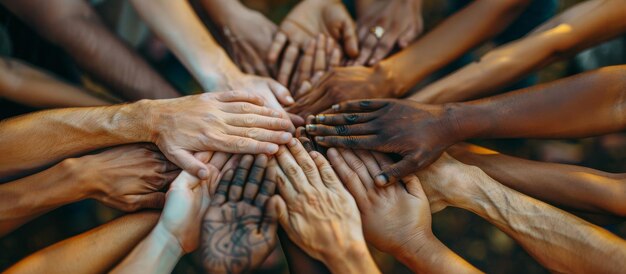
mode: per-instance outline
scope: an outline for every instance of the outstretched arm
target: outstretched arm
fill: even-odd
[[[16,59],[6,58],[0,58],[0,96],[25,105],[44,108],[57,107],[71,107],[94,106],[107,105],[111,103],[108,101],[98,98],[79,88],[66,83],[54,77],[48,73]]]
[[[8,269],[5,273],[102,273],[109,270],[138,244],[150,231],[157,222],[160,213],[148,211],[123,216],[99,227],[60,242],[37,252],[27,257]]]
[[[486,174],[510,188],[540,200],[557,206],[584,212],[603,214],[622,217],[626,217],[626,182],[624,174],[614,174],[579,166],[538,162],[509,156],[478,146],[467,144],[458,144],[447,150],[453,157],[466,164],[477,166],[483,170]]]
[[[496,226],[513,238],[543,265],[552,271],[561,273],[584,272],[618,273],[626,267],[626,241],[603,229],[547,204],[522,194],[495,181],[477,167],[465,165],[445,154],[429,168],[417,174],[424,187],[431,204],[446,204],[472,211]]]
[[[531,35],[493,50],[484,55],[481,59],[438,81],[429,85],[410,98],[423,103],[438,103],[457,102],[489,95],[519,80],[527,74],[556,61],[570,56],[588,47],[595,45],[626,32],[626,0],[595,0],[583,2],[569,9],[536,29]]]
[[[86,1],[63,0],[57,1],[44,1],[30,0],[18,1],[2,0],[1,3],[36,30],[41,35],[65,50],[80,67],[97,78],[119,95],[129,100],[171,98],[181,96],[178,92],[149,66],[149,64],[127,46],[110,31],[106,27],[95,12]]]

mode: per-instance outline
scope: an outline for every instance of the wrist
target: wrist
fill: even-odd
[[[132,119],[138,124],[134,130],[138,131],[137,138],[134,142],[145,142],[156,143],[159,131],[158,128],[160,122],[159,119],[161,111],[160,110],[159,105],[164,102],[173,99],[166,99],[152,100],[144,99],[128,105],[132,108],[133,115],[131,115]]]
[[[182,257],[185,253],[183,249],[179,239],[175,236],[167,229],[163,226],[161,222],[159,221],[151,233],[151,237],[152,237],[160,243],[164,244],[163,248],[165,255],[172,256],[176,258]]]
[[[357,273],[361,274],[368,273],[379,273],[378,269],[364,241],[360,241],[349,245],[341,251],[333,250],[322,255],[322,260],[326,266],[330,269],[332,273]]]
[[[77,201],[93,197],[93,195],[95,192],[95,188],[89,179],[85,175],[87,171],[81,167],[82,159],[84,157],[90,157],[88,156],[84,156],[79,158],[69,158],[65,159],[58,164],[53,167],[60,175],[61,173],[61,178],[65,178],[63,181],[70,184],[68,193],[71,193],[72,200]]]
[[[483,112],[478,105],[465,103],[447,103],[442,105],[444,116],[444,120],[447,126],[448,134],[454,141],[454,143],[477,137],[484,131],[486,130],[488,114]]]
[[[382,89],[387,90],[385,97],[394,98],[398,98],[403,97],[407,90],[403,85],[399,78],[401,75],[397,73],[393,70],[393,66],[391,62],[387,62],[384,60],[373,66],[373,70],[378,79],[382,79],[381,81],[383,84]]]

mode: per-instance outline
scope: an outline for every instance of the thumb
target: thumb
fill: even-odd
[[[189,152],[182,149],[176,149],[175,151],[169,152],[164,153],[169,160],[189,173],[199,178],[204,180],[208,179],[209,175],[207,167],[201,161],[196,158]]]
[[[426,195],[424,191],[420,181],[418,177],[413,174],[403,177],[403,181],[405,185],[408,192],[413,195],[419,198],[425,198]]]
[[[267,227],[263,231],[267,231],[268,235],[274,235],[277,233],[278,225],[278,219],[281,214],[286,216],[287,213],[285,204],[281,197],[277,195],[273,195],[267,203],[266,208],[266,212],[265,214],[266,218],[263,225]],[[279,213],[280,210],[284,210],[284,212]]]
[[[358,44],[358,40],[353,20],[345,20],[343,24],[342,32],[343,36],[344,49],[347,55],[353,58],[357,57],[359,53]]]
[[[395,183],[399,177],[401,178],[409,174],[413,171],[419,169],[416,163],[411,156],[405,156],[402,160],[398,162],[382,168],[382,172],[378,174],[375,178],[375,183],[379,186],[384,186],[388,184]]]
[[[268,218],[272,218],[278,221],[285,230],[289,233],[292,229],[289,222],[289,214],[284,200],[278,195],[273,195],[267,203],[266,207],[267,211],[266,213]]]
[[[155,192],[151,193],[139,196],[137,202],[136,200],[137,208],[138,209],[159,209],[164,207],[165,201],[165,193],[159,192]]]

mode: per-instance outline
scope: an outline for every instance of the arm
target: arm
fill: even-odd
[[[127,254],[147,235],[157,222],[159,216],[159,212],[142,212],[121,217],[101,226],[53,245],[37,252],[20,261],[5,272],[7,273],[102,273],[107,271]]]
[[[235,153],[263,153],[274,154],[278,149],[278,145],[289,141],[292,135],[286,132],[293,127],[288,119],[280,118],[279,112],[261,106],[263,103],[261,98],[247,93],[232,91],[210,93],[163,100],[144,100],[131,104],[102,107],[63,109],[44,111],[5,120],[0,123],[0,155],[12,155],[0,158],[0,176],[6,176],[30,170],[59,160],[74,155],[100,148],[129,143],[146,142],[155,143],[167,158],[176,165],[201,178],[207,178],[207,170],[201,162],[193,157],[191,153],[202,151],[221,151]]]
[[[457,102],[489,95],[520,79],[527,74],[554,62],[570,56],[584,49],[595,45],[626,32],[626,1],[620,0],[596,0],[585,1],[569,9],[536,29],[534,33],[524,38],[488,52],[481,59],[438,81],[429,85],[410,98],[425,103],[434,103]]]
[[[136,53],[112,34],[101,21],[99,17],[86,1],[63,0],[59,1],[38,1],[34,0],[16,1],[3,0],[2,4],[33,27],[41,35],[62,48],[69,54],[78,65],[110,87],[115,92],[128,100],[170,98],[181,96],[163,79]]]
[[[0,61],[0,96],[19,103],[30,106],[46,108],[51,107],[72,107],[93,106],[108,105],[110,102],[96,97],[81,89],[63,82],[47,73],[18,60],[3,57]]]
[[[553,272],[565,273],[584,272],[618,273],[626,267],[626,242],[613,234],[565,212],[513,190],[497,182],[476,167],[464,165],[445,154],[439,161],[418,174],[430,199],[435,200],[439,199],[450,205],[472,211],[496,226],[513,238],[525,248],[528,253]]]
[[[537,162],[508,156],[477,146],[466,144],[458,144],[447,150],[453,157],[466,164],[476,166],[482,169],[487,175],[510,188],[540,200],[557,206],[584,212],[606,214],[615,216],[626,217],[626,204],[622,201],[626,200],[626,182],[623,174],[613,174],[584,167],[569,165]]]

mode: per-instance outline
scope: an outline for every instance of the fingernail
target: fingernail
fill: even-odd
[[[273,111],[272,114],[273,117],[277,117],[278,118],[282,117],[282,114],[281,113],[277,111]]]
[[[267,149],[267,152],[270,154],[275,154],[278,150],[279,149],[278,145],[274,144],[270,144]]]
[[[306,131],[309,132],[315,131],[316,127],[317,126],[309,124],[307,125],[306,126]]]
[[[292,138],[288,145],[291,146],[295,146],[297,143],[296,139],[294,138]]]
[[[309,154],[312,159],[316,159],[318,157],[318,153],[314,152],[316,151],[311,151]]]
[[[323,115],[316,115],[315,118],[318,123],[323,123],[325,119],[325,116]]]
[[[289,133],[282,133],[280,136],[280,141],[285,143],[288,142],[291,137],[292,139],[292,135]]]
[[[289,104],[293,104],[295,102],[293,98],[291,96],[287,96],[286,99],[286,100]]]
[[[390,182],[389,181],[388,174],[382,173],[378,175],[377,175],[375,179],[375,180],[378,185],[383,186]]]
[[[200,171],[199,169],[198,175],[199,179],[208,179],[208,173],[206,169],[201,169]]]
[[[338,111],[340,107],[339,106],[338,104],[335,104],[331,106],[332,110],[337,111]]]

